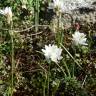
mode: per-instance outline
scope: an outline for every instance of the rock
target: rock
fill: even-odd
[[[96,5],[95,7],[96,3],[96,0],[80,0],[82,1],[78,0],[70,0],[72,1],[76,4],[77,8],[76,6],[75,9],[70,11],[65,12],[69,14],[73,17],[73,21],[77,21],[75,20],[82,22],[92,23],[96,23]],[[70,7],[69,5],[68,7]],[[84,4],[83,5],[83,3],[84,3]],[[78,5],[79,5],[79,6],[78,7]],[[87,7],[87,5],[88,5],[88,6]]]

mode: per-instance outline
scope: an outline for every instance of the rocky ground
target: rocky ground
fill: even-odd
[[[65,12],[63,15],[64,16],[65,20],[65,21],[67,25],[65,26],[69,26],[70,25],[71,26],[70,22],[71,23],[77,22],[81,23],[85,24],[83,23],[87,24],[85,23],[90,24],[91,24],[91,25],[96,23],[96,1],[95,3],[96,0],[85,0],[85,2],[86,2],[90,5],[88,6],[83,7],[85,6],[82,7],[78,7],[75,9],[74,10]],[[65,17],[69,18],[67,20]],[[76,0],[73,1],[76,2]],[[67,16],[66,14],[67,12]]]

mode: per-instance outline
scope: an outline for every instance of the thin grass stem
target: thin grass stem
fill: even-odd
[[[66,46],[64,46],[61,44],[60,44],[68,54],[74,61],[82,70],[82,67],[80,65],[71,54],[65,47]]]

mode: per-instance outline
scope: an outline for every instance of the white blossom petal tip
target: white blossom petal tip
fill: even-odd
[[[45,45],[45,49],[42,49],[42,53],[43,52],[46,59],[49,59],[56,63],[64,57],[61,56],[62,50],[63,49],[56,47],[58,46],[54,45],[48,44],[50,45]]]
[[[84,45],[88,45],[86,42],[87,39],[85,34],[83,33],[79,33],[81,32],[77,31],[73,34],[72,35],[73,39],[72,39],[75,45],[79,45],[77,44]]]
[[[5,15],[7,17],[7,21],[9,25],[12,20],[12,11],[10,7],[6,7],[4,10],[0,10],[0,14]]]

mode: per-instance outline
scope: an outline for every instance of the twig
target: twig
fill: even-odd
[[[38,25],[36,25],[32,25],[32,26],[23,30],[13,30],[11,31],[19,33],[23,32],[28,31],[36,26]],[[40,27],[49,27],[50,29],[50,25],[39,25],[37,26]],[[0,28],[0,30],[8,31],[10,29],[6,29]],[[37,32],[37,34],[38,34],[38,33]]]
[[[23,73],[27,73],[31,72],[42,71],[41,69],[33,69],[35,70],[27,71],[21,72]]]

